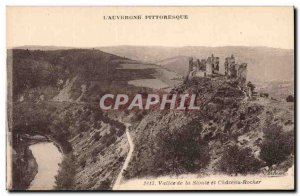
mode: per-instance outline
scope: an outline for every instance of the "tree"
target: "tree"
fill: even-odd
[[[163,170],[169,173],[174,173],[178,174],[186,172],[195,172],[206,167],[210,160],[210,156],[209,152],[208,143],[201,138],[202,126],[200,120],[193,120],[182,128],[171,133],[167,129],[161,132],[163,134],[159,143],[160,147],[159,148],[163,149],[163,152],[157,153],[156,166]]]
[[[250,80],[247,84],[247,85],[253,93],[254,90],[255,88],[255,85],[251,83],[251,82]]]
[[[107,190],[111,189],[111,181],[108,179],[107,179],[103,181],[102,180],[98,188],[100,190]]]
[[[101,136],[99,132],[96,132],[93,137],[95,141],[100,141],[98,140],[102,137]]]
[[[254,173],[258,172],[259,168],[261,168],[262,164],[260,160],[254,157],[250,148],[245,148],[243,149],[237,146],[238,145],[234,145],[229,147],[228,147],[222,156],[220,162],[219,161],[221,171],[222,171],[229,174],[243,174]]]
[[[57,176],[55,176],[56,184],[55,189],[58,190],[71,190],[73,189],[73,185],[76,167],[75,162],[75,157],[71,154],[69,154],[64,156],[62,163],[60,163],[60,168]]]
[[[286,99],[287,102],[294,102],[294,97],[291,95],[289,95]]]
[[[265,161],[268,166],[272,166],[274,164],[278,164],[282,162],[287,159],[287,158],[294,150],[294,134],[292,131],[288,132],[284,132],[283,128],[282,127],[277,125],[278,124],[273,124],[271,125],[270,125],[264,129],[264,138],[261,147],[260,158]]]

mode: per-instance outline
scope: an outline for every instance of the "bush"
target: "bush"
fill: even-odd
[[[246,148],[242,149],[236,145],[232,146],[230,146],[223,154],[219,163],[220,165],[220,170],[228,174],[241,174],[256,173],[262,166],[262,164],[260,160],[254,157],[250,148]]]
[[[105,148],[103,144],[100,145],[93,149],[91,153],[92,157],[94,157],[98,156],[98,155],[102,150],[103,152],[104,147]]]
[[[109,138],[108,136],[106,143],[106,147],[108,147],[114,143],[117,139],[117,137],[115,136],[110,136]]]
[[[100,190],[110,190],[111,188],[111,181],[108,179],[107,179],[103,181],[102,180],[98,188]]]
[[[142,112],[138,112],[133,116],[132,121],[135,122],[140,122],[144,117],[143,113]]]
[[[75,162],[75,157],[71,154],[67,154],[69,155],[65,155],[65,156],[61,164],[60,163],[60,168],[57,176],[55,176],[56,184],[55,189],[58,190],[71,190],[73,189],[74,179],[76,167]]]
[[[202,126],[200,120],[194,120],[180,130],[177,130],[172,133],[169,132],[169,130],[165,130],[161,131],[161,140],[158,147],[164,151],[157,153],[155,167],[159,169],[168,173],[172,173],[179,174],[187,172],[196,172],[206,167],[210,161],[210,157],[208,143],[201,138]]]
[[[92,163],[96,163],[98,159],[97,157],[93,157],[92,159]]]
[[[126,132],[122,129],[118,129],[117,133],[115,134],[119,137],[120,137]]]
[[[294,97],[291,95],[289,95],[286,99],[287,102],[294,102]]]
[[[89,127],[87,123],[85,122],[81,122],[81,124],[79,126],[79,131],[81,132],[85,132],[89,130]]]
[[[294,152],[294,134],[292,131],[288,132],[284,132],[282,128],[283,127],[281,127],[277,125],[269,125],[268,127],[264,129],[264,136],[263,141],[261,147],[260,158],[265,161],[268,166],[272,166],[274,164],[278,164],[286,160],[289,155]]]
[[[83,158],[80,162],[80,166],[83,168],[85,168],[86,164],[86,160]]]
[[[100,133],[98,132],[96,132],[93,136],[93,137],[95,141],[99,141],[99,140],[101,137]]]

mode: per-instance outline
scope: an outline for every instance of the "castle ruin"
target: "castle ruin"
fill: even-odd
[[[224,69],[225,67],[225,76],[227,76],[227,78],[236,78],[241,81],[244,85],[245,84],[247,77],[247,64],[245,63],[237,64],[233,55],[232,55],[229,57],[225,58]]]
[[[217,77],[224,76],[229,80],[236,80],[239,82],[241,90],[246,91],[247,96],[251,99],[253,94],[254,94],[254,87],[250,81],[246,86],[247,76],[247,63],[244,63],[238,64],[235,59],[234,55],[225,58],[224,67],[224,74],[220,74],[220,58],[216,57],[212,54],[211,56],[206,59],[200,59],[202,60],[196,59],[194,60],[191,56],[189,59],[189,71],[187,77],[187,79],[191,79],[195,77]]]
[[[189,78],[196,77],[200,77],[213,76],[214,74],[218,74],[219,70],[219,57],[214,57],[213,53],[211,56],[206,59],[200,59],[202,60],[197,59],[195,60],[191,57],[190,56],[189,63],[189,72],[188,76]]]
[[[216,57],[212,54],[211,56],[206,59],[200,59],[202,60],[196,59],[194,60],[191,56],[189,59],[189,66],[188,79],[190,79],[194,77],[210,77],[221,76],[219,64],[220,64],[220,58]],[[225,76],[229,79],[237,79],[243,84],[245,84],[247,77],[247,65],[246,63],[238,64],[236,63],[235,58],[232,54],[230,57],[225,58],[224,68],[225,72]]]

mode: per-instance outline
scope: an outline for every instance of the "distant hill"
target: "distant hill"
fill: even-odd
[[[42,48],[51,48],[42,46],[39,50],[16,49],[8,50],[8,61],[12,67],[11,79],[12,79],[13,100],[39,98],[41,95],[46,100],[52,99],[57,100],[81,100],[98,102],[100,95],[109,89],[112,92],[122,92],[126,93],[144,90],[152,84],[145,85],[145,80],[154,82],[158,80],[166,84],[170,88],[177,84],[181,80],[181,76],[162,67],[157,65],[142,63],[115,55],[111,54],[95,49],[78,49],[42,50]],[[143,86],[137,87],[135,84],[138,83]],[[149,88],[150,91],[156,88]],[[131,85],[132,81],[135,85]]]
[[[114,46],[112,47],[101,47],[100,49],[103,51],[133,59],[148,62],[155,63],[163,66],[182,75],[186,75],[188,62],[188,57],[192,56],[198,58],[206,58],[213,53],[215,56],[219,56],[221,61],[221,70],[223,72],[224,58],[234,53],[238,62],[242,63],[243,62],[248,63],[248,79],[255,81],[293,81],[294,69],[294,51],[289,49],[281,49],[265,47],[228,46],[222,47],[206,47],[198,46],[176,47],[145,46]]]
[[[32,50],[61,50],[74,49],[74,47],[70,47],[58,46],[47,46],[31,45],[27,45],[23,46],[15,47],[12,49],[22,49],[27,50],[25,49]]]
[[[169,58],[159,61],[156,62],[156,64],[158,64],[170,70],[172,70],[179,74],[183,76],[186,76],[188,73],[187,65],[189,58],[188,56],[177,56],[175,57]]]

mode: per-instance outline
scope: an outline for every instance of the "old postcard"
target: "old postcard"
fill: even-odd
[[[294,55],[294,7],[7,7],[7,190],[79,190],[112,191],[129,190],[133,191],[148,190],[288,190],[295,190],[295,161],[294,148],[295,144]]]

